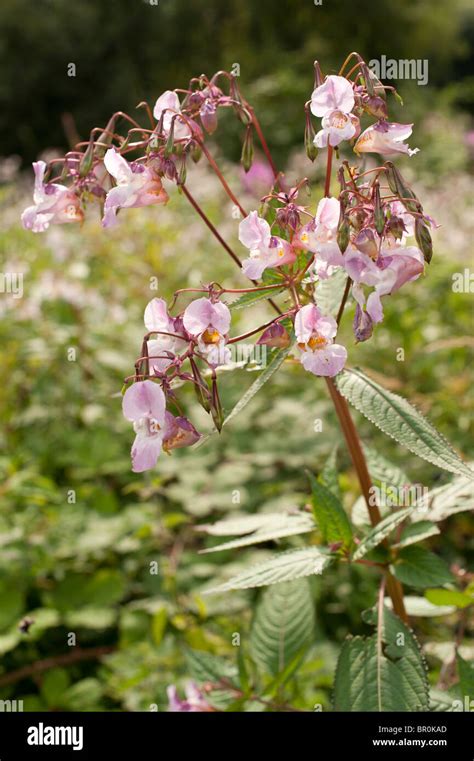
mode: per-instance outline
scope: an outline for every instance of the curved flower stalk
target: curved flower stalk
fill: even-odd
[[[127,208],[167,204],[175,184],[241,271],[243,287],[223,288],[213,281],[198,288],[179,289],[169,307],[162,298],[153,299],[145,309],[146,332],[133,374],[126,379],[122,413],[133,424],[136,435],[132,448],[132,466],[136,473],[153,468],[162,452],[193,445],[201,436],[181,410],[176,389],[188,383],[219,431],[226,418],[219,391],[219,368],[231,365],[233,345],[251,337],[274,352],[288,352],[295,339],[294,355],[308,373],[325,377],[355,466],[373,526],[381,520],[379,509],[369,503],[370,478],[360,442],[346,403],[332,380],[345,366],[348,350],[338,341],[338,330],[347,300],[352,296],[354,307],[354,334],[357,342],[367,340],[382,321],[385,299],[421,276],[432,257],[431,227],[436,226],[399,170],[389,159],[364,172],[364,166],[343,160],[337,172],[338,192],[331,196],[332,164],[339,151],[352,149],[356,157],[369,152],[385,157],[416,154],[406,143],[414,125],[389,122],[387,96],[393,89],[376,80],[361,57],[353,52],[337,75],[322,76],[319,64],[315,63],[315,88],[305,106],[305,148],[312,162],[320,150],[326,151],[326,179],[317,204],[307,201],[308,179],[302,178],[291,187],[277,170],[253,107],[242,95],[236,77],[225,71],[193,78],[185,89],[168,90],[158,97],[153,109],[144,104],[150,123],[143,127],[130,115],[117,111],[105,127],[92,129],[91,138],[48,166],[37,161],[34,204],[22,213],[23,226],[35,232],[44,231],[50,224],[83,220],[85,204],[103,206],[103,227],[115,225]],[[231,110],[243,126],[242,164],[246,173],[252,168],[255,139],[260,145],[273,177],[258,209],[244,210],[207,146],[206,136],[218,130],[221,109]],[[242,216],[237,235],[247,255],[243,260],[213,225],[185,183],[191,164],[204,159],[217,176],[225,192]],[[230,299],[240,296],[246,306],[265,297],[277,316],[241,335],[232,335]],[[318,305],[318,284],[338,269],[347,275],[336,319]],[[405,617],[401,589],[388,571],[387,589],[400,616]],[[170,700],[175,705],[201,704],[197,698],[180,702],[173,691]],[[313,116],[322,121],[316,133]],[[117,129],[125,121],[127,131]]]

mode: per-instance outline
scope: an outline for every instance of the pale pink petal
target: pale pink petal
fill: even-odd
[[[246,259],[242,262],[242,270],[245,275],[252,280],[259,280],[267,266],[265,259],[261,256],[253,256]]]
[[[310,107],[312,112],[315,116],[323,117],[328,111],[339,110],[347,114],[353,109],[355,101],[351,83],[343,77],[335,75],[330,75],[326,77],[325,82],[314,90],[312,94]]]
[[[213,303],[204,297],[193,301],[189,304],[184,313],[183,318],[183,323],[187,332],[194,336],[198,336],[211,325],[214,315]]]
[[[131,186],[123,185],[112,188],[107,194],[104,206],[104,215],[102,221],[102,227],[107,228],[114,226],[117,222],[116,214],[119,209],[128,205],[135,194]]]
[[[319,148],[323,148],[327,147],[329,137],[327,132],[323,129],[316,134],[313,143]]]
[[[132,178],[132,171],[128,163],[115,149],[111,148],[106,153],[104,157],[104,164],[110,175],[114,177],[118,184],[122,184],[130,182]]]
[[[380,295],[376,288],[368,297],[366,310],[370,317],[374,323],[378,323],[382,321],[384,316],[382,304],[381,300]]]
[[[323,337],[327,339],[331,339],[335,337],[338,329],[336,320],[331,316],[321,316],[316,319],[315,324],[315,330],[318,335]]]
[[[151,436],[145,436],[138,434],[135,439],[131,449],[132,465],[132,471],[138,473],[151,469],[155,467],[162,448],[162,436],[157,435]]]
[[[271,232],[270,227],[267,221],[259,217],[257,211],[253,211],[239,224],[239,239],[242,244],[251,250],[263,248],[269,245],[271,237]]]
[[[149,380],[136,382],[125,391],[122,403],[122,410],[125,418],[131,421],[137,421],[143,418],[153,418],[162,427],[164,424],[166,402],[164,394],[159,385]]]
[[[321,316],[319,309],[313,304],[309,304],[302,307],[296,314],[294,323],[296,338],[299,343],[306,343],[309,339],[314,331],[318,320]]]
[[[330,230],[335,230],[338,225],[340,213],[340,204],[339,200],[333,197],[321,199],[318,205],[316,215],[316,222],[323,225]]]
[[[149,332],[157,330],[160,331],[173,332],[171,319],[168,314],[166,300],[159,298],[154,298],[146,306],[144,314],[144,322],[146,327]]]
[[[337,344],[333,344],[314,351],[304,351],[301,356],[301,362],[304,368],[315,375],[320,376],[332,377],[339,373],[343,368],[347,359],[347,350],[341,345]]]
[[[153,112],[155,119],[159,121],[164,110],[170,109],[170,111],[165,114],[164,121],[164,127],[167,121],[166,129],[167,127],[168,129],[173,115],[171,112],[180,112],[180,103],[179,98],[176,92],[167,90],[156,101]]]
[[[217,302],[212,305],[213,309],[213,316],[210,324],[222,335],[226,334],[230,328],[231,316],[229,309],[223,302]]]

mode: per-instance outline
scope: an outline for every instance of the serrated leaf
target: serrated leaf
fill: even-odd
[[[415,454],[425,460],[442,469],[474,479],[474,474],[453,450],[447,441],[431,424],[428,420],[405,399],[387,390],[358,370],[345,370],[337,376],[336,383],[340,392],[349,402],[382,431]]]
[[[383,542],[388,535],[402,522],[411,514],[413,508],[406,508],[389,515],[377,524],[362,540],[355,551],[352,558],[355,562],[363,557],[374,548]]]
[[[319,482],[325,486],[339,499],[341,499],[341,493],[338,474],[337,463],[337,458],[338,446],[336,445],[333,449],[326,462],[323,469],[318,477]]]
[[[249,651],[253,659],[265,674],[276,675],[284,671],[298,652],[311,641],[314,631],[314,606],[308,579],[299,579],[272,586],[265,590],[257,607],[250,634]]]
[[[430,703],[429,710],[432,712],[452,712],[456,710],[456,702],[460,702],[448,693],[435,689],[430,689]]]
[[[412,595],[405,595],[404,600],[406,612],[409,617],[438,617],[450,615],[456,611],[455,607],[451,605],[437,606],[428,601],[425,597],[423,597]],[[386,597],[385,603],[388,608],[392,609],[393,605],[391,599]]]
[[[204,594],[220,593],[236,589],[242,589],[266,586],[321,573],[330,563],[332,559],[330,555],[315,547],[309,547],[304,549],[294,550],[279,554],[268,560],[252,567],[231,579],[227,582],[209,590],[205,590]]]
[[[474,486],[471,479],[462,476],[454,478],[449,484],[431,490],[424,494],[421,499],[415,503],[416,511],[413,516],[413,520],[417,521],[425,519],[436,522],[444,520],[451,515],[466,511],[470,511],[474,509]]]
[[[342,542],[345,547],[351,546],[352,538],[352,528],[348,517],[340,500],[336,497],[334,493],[321,483],[310,473],[309,474],[312,492],[312,498],[313,512],[321,532],[325,544],[331,544]]]
[[[246,536],[228,541],[219,545],[201,551],[201,555],[224,550],[246,546],[310,532],[315,529],[314,521],[311,515],[307,513],[298,512],[294,514],[288,513],[280,513],[268,514],[260,517],[267,519],[259,523],[256,530],[248,532]],[[220,521],[218,530],[221,531],[226,523],[235,524],[234,520],[229,521]],[[231,534],[228,526],[226,534]]]
[[[419,588],[438,586],[448,583],[452,583],[454,579],[445,562],[435,554],[422,547],[412,546],[401,550],[394,566],[394,575],[398,578],[401,583],[411,586]]]
[[[412,632],[395,614],[384,608],[383,623],[380,634],[382,647],[378,648],[377,633],[367,638],[360,637],[350,638],[345,641],[342,647],[336,671],[334,691],[334,707],[336,711],[360,711],[371,712],[428,710],[429,706],[428,684],[425,666],[418,643]],[[377,624],[377,613],[370,610],[364,619],[369,623]]]
[[[277,351],[268,365],[244,394],[231,411],[226,417],[223,422],[223,426],[226,425],[242,411],[258,392],[279,368],[287,356],[291,347],[287,347]]]
[[[324,315],[336,316],[339,309],[347,278],[345,270],[341,268],[337,270],[329,277],[318,282],[316,289],[316,300],[319,308]]]
[[[244,294],[229,304],[228,305],[230,309],[235,311],[243,309],[261,301],[275,297],[285,291],[285,287],[283,286],[280,288],[274,288],[267,290],[262,290]]]
[[[456,590],[440,589],[429,589],[425,591],[425,598],[435,606],[454,606],[457,608],[462,609],[474,604],[474,597],[462,592]]]
[[[409,484],[409,480],[406,474],[396,465],[388,460],[378,452],[367,445],[363,445],[365,455],[369,472],[373,481],[378,484],[384,484],[402,490]]]
[[[188,670],[192,678],[199,683],[208,682],[219,683],[222,679],[233,681],[238,673],[237,667],[224,658],[205,651],[190,649],[185,650],[185,656]]]
[[[430,521],[421,521],[407,525],[404,527],[398,542],[393,546],[397,548],[402,548],[424,540],[440,533],[438,527]]]
[[[459,686],[463,698],[467,696],[469,700],[474,699],[474,661],[466,661],[457,651],[456,658],[457,668],[459,679]]]

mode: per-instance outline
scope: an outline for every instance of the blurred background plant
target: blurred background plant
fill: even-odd
[[[158,3],[92,0],[70,5],[54,0],[5,0],[0,10],[1,114],[1,271],[24,273],[24,296],[0,293],[0,333],[3,351],[0,375],[0,548],[0,699],[23,699],[26,709],[108,710],[165,710],[167,685],[192,677],[201,682],[238,664],[232,635],[239,632],[245,653],[259,592],[232,592],[224,598],[202,597],[201,591],[226,564],[226,572],[265,557],[266,548],[199,556],[213,541],[196,532],[193,525],[240,513],[269,512],[306,505],[310,496],[304,468],[319,474],[338,443],[339,483],[348,510],[358,498],[358,487],[323,383],[291,365],[282,369],[232,424],[194,451],[176,451],[151,474],[133,475],[129,465],[130,429],[119,413],[122,378],[131,372],[143,330],[142,315],[157,277],[160,295],[168,299],[175,289],[216,280],[231,288],[241,277],[175,190],[167,207],[121,213],[119,226],[106,234],[92,218],[80,229],[54,227],[42,237],[20,230],[19,218],[32,177],[18,171],[45,149],[60,150],[118,109],[131,109],[146,96],[152,102],[164,89],[185,86],[191,75],[239,64],[243,91],[256,107],[273,152],[290,179],[307,175],[314,181],[312,205],[321,197],[322,161],[310,166],[302,148],[303,106],[313,87],[312,59],[323,59],[325,72],[332,72],[353,48],[369,59],[380,57],[429,59],[429,84],[424,87],[408,81],[396,83],[407,105],[396,107],[395,118],[416,123],[413,142],[422,152],[404,165],[427,210],[442,226],[436,234],[435,258],[424,280],[387,303],[385,321],[369,342],[350,349],[349,360],[416,404],[465,456],[472,459],[472,292],[453,293],[453,274],[470,267],[473,138],[470,120],[474,90],[468,64],[474,33],[474,21],[465,0],[445,5],[419,0],[350,3],[337,0],[320,7],[307,0],[251,3],[211,0],[162,0]],[[316,703],[329,709],[335,660],[345,634],[367,632],[359,611],[374,604],[378,577],[369,570],[347,567],[310,580],[315,623],[304,665],[272,696],[277,706],[311,710]],[[454,609],[425,610],[414,621],[428,656],[431,684],[449,688],[457,678],[451,671],[455,636],[463,645],[470,623]],[[430,543],[452,567],[467,568],[474,553],[471,517],[463,512],[448,519]],[[211,219],[237,247],[237,223],[217,181],[199,164],[188,179]],[[438,471],[389,443],[374,427],[359,419],[363,441],[403,467],[410,481],[431,485],[445,481]],[[230,118],[216,148],[250,209],[261,191],[234,164],[241,150],[238,130]],[[228,410],[254,378],[252,366],[226,373],[224,405]],[[198,427],[206,429],[207,419],[189,396],[187,408]],[[235,332],[251,327],[246,311],[235,313]],[[350,346],[352,307],[343,319],[344,344]],[[67,77],[67,64],[76,64],[76,77]],[[323,433],[314,432],[316,419],[324,420]],[[396,361],[398,348],[405,350],[405,361]],[[472,650],[464,643],[463,656],[472,659]],[[203,663],[203,651],[216,660]]]

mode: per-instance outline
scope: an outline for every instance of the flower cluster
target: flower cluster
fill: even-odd
[[[234,75],[221,71],[209,80],[204,76],[192,79],[187,90],[163,92],[152,109],[143,102],[151,126],[141,127],[135,119],[118,111],[104,128],[93,128],[89,140],[48,165],[36,161],[34,203],[21,215],[24,227],[35,232],[45,231],[50,224],[84,220],[84,208],[95,201],[101,205],[103,227],[113,226],[124,209],[166,204],[175,183],[240,268],[245,288],[224,288],[215,283],[177,290],[170,310],[163,298],[154,298],[144,310],[145,334],[134,374],[126,379],[122,413],[133,424],[136,435],[132,448],[133,471],[140,472],[154,467],[161,452],[194,444],[201,437],[181,408],[175,391],[184,384],[191,384],[199,401],[220,431],[225,417],[218,387],[219,369],[232,363],[232,345],[253,336],[272,351],[292,352],[305,370],[316,376],[333,377],[345,367],[348,350],[336,340],[346,301],[351,294],[355,305],[353,329],[356,341],[366,341],[383,318],[383,299],[420,276],[431,257],[433,220],[426,215],[417,196],[390,160],[367,169],[343,161],[337,172],[338,191],[331,196],[331,172],[333,156],[344,142],[351,141],[356,154],[375,153],[386,156],[417,153],[405,144],[413,125],[388,122],[387,92],[394,89],[380,83],[357,54],[351,54],[338,74],[324,77],[315,63],[315,88],[306,106],[305,146],[309,159],[314,160],[319,149],[327,149],[327,166],[324,196],[316,206],[301,198],[310,188],[306,177],[289,186],[284,175],[276,169],[255,112],[241,94]],[[254,136],[258,139],[267,161],[264,175],[270,183],[258,209],[246,212],[229,186],[207,146],[205,135],[217,130],[219,109],[232,109],[244,127],[242,163],[246,173],[252,168]],[[247,255],[243,260],[220,235],[186,185],[188,165],[205,157],[235,207],[242,213],[237,236]],[[277,315],[241,336],[231,336],[230,295],[240,295],[248,305],[265,297]],[[331,277],[337,269],[346,273],[346,285],[337,314],[325,314],[318,303],[318,283]],[[173,314],[179,296],[197,294],[184,309]],[[124,136],[116,130],[121,119],[132,125]],[[318,133],[313,127],[312,116],[322,119]],[[353,56],[357,61],[345,76],[344,70]],[[362,130],[361,120],[369,118],[372,122]]]

